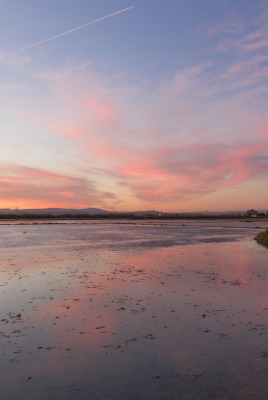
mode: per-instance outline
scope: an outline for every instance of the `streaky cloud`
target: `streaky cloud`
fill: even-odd
[[[34,47],[38,46],[42,44],[75,32],[75,31],[83,29],[98,22],[102,21],[122,13],[134,8],[134,6],[130,6],[132,7],[125,8],[105,16],[86,23],[79,26],[71,29],[69,30],[42,40],[17,49],[11,51],[0,55],[0,59],[1,58],[14,54],[15,54]]]

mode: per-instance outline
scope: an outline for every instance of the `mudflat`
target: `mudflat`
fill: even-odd
[[[268,386],[268,250],[252,239],[267,227],[267,222],[211,221],[82,221],[53,224],[40,223],[34,224],[29,221],[25,224],[0,225],[0,367],[1,397],[10,400],[111,399],[176,400],[196,399],[267,400]]]

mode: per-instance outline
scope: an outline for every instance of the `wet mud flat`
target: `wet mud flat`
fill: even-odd
[[[1,398],[11,400],[30,399],[127,399],[173,400],[180,399],[264,400],[268,397],[268,250],[258,245],[252,238],[264,227],[240,223],[214,222],[118,223],[102,222],[48,225],[34,224],[0,226],[0,376]]]

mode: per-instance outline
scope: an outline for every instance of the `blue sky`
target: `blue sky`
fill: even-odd
[[[1,1],[0,30],[0,128],[2,145],[0,149],[0,207],[37,207],[41,206],[78,207],[100,207],[116,210],[155,208],[171,211],[266,208],[268,161],[267,81],[268,73],[268,2],[261,0],[250,1],[198,0],[185,1],[165,0],[130,1],[74,0],[20,1]],[[122,10],[132,8],[86,27],[22,51],[20,49]]]

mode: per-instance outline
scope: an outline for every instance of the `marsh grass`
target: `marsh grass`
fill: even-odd
[[[257,243],[262,245],[268,248],[268,227],[265,231],[260,233],[254,238],[257,242]]]

